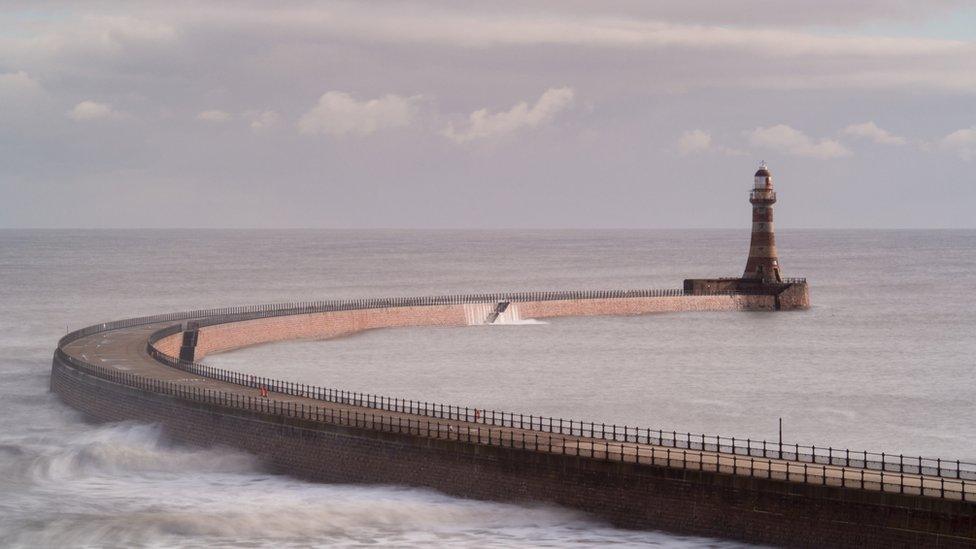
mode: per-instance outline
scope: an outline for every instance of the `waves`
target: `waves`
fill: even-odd
[[[249,455],[231,450],[211,449],[192,449],[172,444],[165,440],[158,426],[125,422],[99,428],[79,434],[62,446],[56,447],[36,458],[32,463],[30,469],[31,476],[39,481],[53,482],[97,476],[114,476],[126,474],[205,472],[239,473],[257,471],[257,461]]]
[[[654,533],[621,531],[596,522],[577,513],[552,507],[499,504],[458,499],[423,490],[394,487],[313,484],[266,473],[253,457],[233,450],[189,447],[170,443],[157,426],[128,423],[89,427],[63,438],[34,439],[0,445],[0,465],[6,474],[18,471],[24,484],[6,486],[4,501],[0,506],[0,547],[70,546],[166,546],[199,547],[248,545],[281,547],[319,545],[342,546],[372,545],[477,547],[638,545],[697,546],[701,541]]]

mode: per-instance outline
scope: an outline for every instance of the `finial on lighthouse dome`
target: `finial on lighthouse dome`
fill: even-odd
[[[755,172],[755,177],[767,177],[772,176],[768,169],[767,165],[765,161],[761,161],[760,166],[756,173]]]

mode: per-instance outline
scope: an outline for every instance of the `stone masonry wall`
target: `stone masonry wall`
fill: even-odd
[[[809,287],[807,283],[796,283],[792,284],[785,290],[777,296],[780,304],[780,308],[784,310],[807,309],[811,306],[811,302],[809,292]]]
[[[370,329],[409,326],[463,326],[468,324],[463,304],[439,306],[380,308],[273,317],[201,327],[195,355],[197,361],[209,354],[262,343],[295,339],[322,339],[336,337]],[[773,296],[719,295],[683,296],[542,301],[517,303],[522,318],[597,315],[628,315],[667,312],[745,310],[773,310],[774,304]],[[172,357],[177,355],[181,339],[178,334],[158,341],[156,347]]]
[[[168,436],[190,444],[234,446],[259,456],[272,470],[315,481],[391,483],[430,488],[457,496],[489,500],[548,502],[591,513],[621,527],[660,529],[692,535],[713,536],[794,547],[972,547],[976,542],[976,520],[972,504],[878,492],[851,490],[664,467],[618,463],[567,455],[558,455],[314,423],[302,419],[264,416],[254,412],[233,410],[126,387],[79,372],[55,359],[52,370],[51,387],[66,403],[101,421],[134,420],[161,424]]]
[[[183,337],[182,331],[177,333],[163,338],[154,343],[155,348],[167,355],[173,357],[178,357]]]
[[[467,324],[462,305],[448,305],[447,306],[401,307],[339,311],[300,315],[274,317],[201,327],[195,355],[197,360],[209,354],[261,343],[297,339],[321,339],[341,336],[365,330],[387,327],[418,326],[463,326]]]
[[[775,307],[772,296],[730,295],[702,295],[700,296],[682,296],[635,298],[593,299],[546,301],[518,303],[520,313],[523,318],[538,318],[562,316],[620,315],[629,315],[668,312],[715,311],[750,310],[771,310]]]

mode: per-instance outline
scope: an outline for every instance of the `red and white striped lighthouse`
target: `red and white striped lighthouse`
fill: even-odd
[[[763,161],[755,175],[755,183],[750,192],[750,202],[752,206],[752,229],[749,255],[743,276],[745,280],[767,283],[777,283],[782,281],[775,242],[773,223],[773,205],[777,200],[772,181],[772,175]]]

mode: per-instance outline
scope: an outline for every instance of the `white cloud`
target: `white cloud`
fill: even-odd
[[[86,121],[100,119],[117,118],[121,116],[119,112],[114,110],[109,104],[86,100],[75,105],[71,110],[66,113],[68,117],[76,121]]]
[[[741,156],[745,154],[743,151],[714,143],[710,132],[705,130],[696,129],[686,131],[682,133],[677,142],[677,150],[679,154],[686,155],[694,153],[711,152],[717,152],[731,156]]]
[[[497,137],[512,133],[523,128],[533,128],[550,121],[560,112],[565,110],[571,106],[575,95],[572,87],[548,88],[531,108],[524,100],[504,112],[489,113],[487,109],[481,109],[470,114],[466,129],[456,130],[453,124],[449,124],[442,132],[445,136],[459,143],[485,138]]]
[[[760,127],[745,133],[751,145],[797,156],[825,159],[846,157],[852,154],[849,150],[840,143],[831,139],[825,139],[815,140],[804,133],[787,125],[781,124],[775,126],[765,127]]]
[[[0,73],[0,94],[7,95],[23,95],[36,93],[41,91],[41,86],[24,71],[18,71],[16,72]]]
[[[259,131],[270,129],[278,125],[280,121],[280,116],[276,111],[270,110],[266,110],[262,111],[246,111],[243,116],[250,121],[249,124],[252,130]]]
[[[941,140],[942,147],[952,151],[964,160],[968,161],[976,158],[976,126],[966,129],[961,129],[949,134]]]
[[[710,132],[697,129],[686,131],[679,137],[677,145],[679,152],[684,155],[707,150],[711,147],[712,140]]]
[[[864,123],[850,125],[843,129],[842,134],[862,138],[869,139],[879,144],[896,145],[904,145],[908,141],[903,137],[895,135],[879,127],[873,121],[869,121]]]
[[[199,113],[196,117],[197,119],[212,122],[224,122],[229,120],[233,117],[230,113],[220,110],[207,110]]]
[[[406,127],[412,123],[418,111],[419,96],[407,97],[390,94],[374,99],[359,101],[348,93],[337,91],[329,91],[321,96],[317,104],[302,116],[298,122],[298,130],[304,134],[327,134],[333,136],[356,135],[368,135],[380,130]]]

